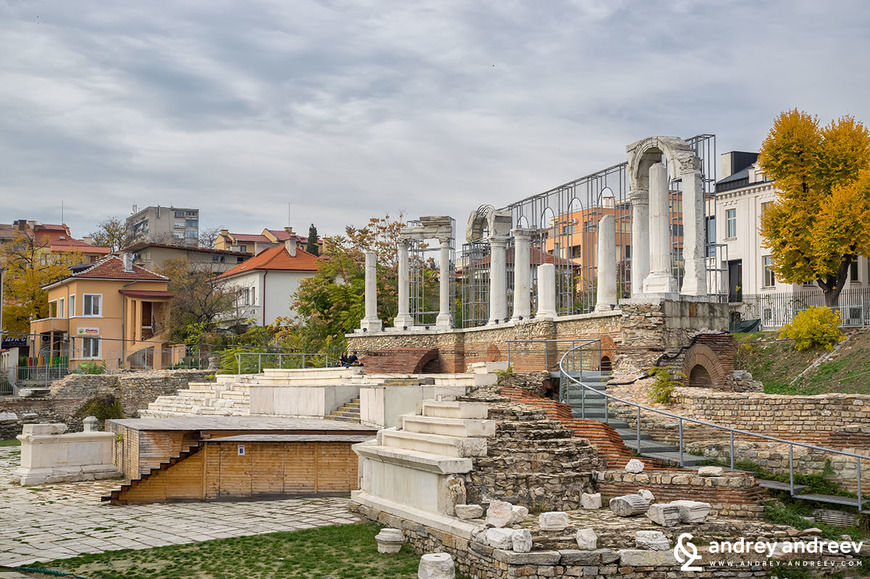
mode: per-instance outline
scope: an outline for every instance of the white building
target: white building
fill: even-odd
[[[267,249],[214,279],[219,283],[234,290],[237,295],[237,310],[240,318],[253,321],[256,326],[267,326],[280,317],[291,317],[296,315],[292,307],[293,296],[299,288],[301,281],[314,276],[317,269],[317,257],[297,247],[295,239],[288,239],[284,245]]]
[[[762,214],[767,206],[775,201],[778,193],[774,181],[768,179],[757,162],[757,153],[729,152],[722,155],[721,170],[724,177],[716,183],[714,227],[716,242],[725,248],[715,253],[720,265],[727,273],[729,302],[742,319],[761,319],[764,328],[779,327],[790,320],[796,312],[808,306],[824,305],[823,293],[815,282],[804,284],[788,284],[778,280],[770,267],[770,250],[765,246],[759,231]],[[859,257],[858,261],[853,264],[847,284],[840,296],[841,314],[851,324],[860,324],[862,319],[870,321],[870,265],[866,257]],[[866,299],[866,307],[860,313],[855,308],[863,305]]]

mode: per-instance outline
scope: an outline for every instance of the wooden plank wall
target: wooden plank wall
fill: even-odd
[[[206,467],[206,478],[207,500],[302,494],[347,493],[357,488],[358,478],[358,459],[351,449],[351,443],[329,442],[274,443],[270,442],[244,443],[245,455],[239,455],[238,448],[241,443],[212,440],[207,443],[208,455]],[[218,446],[219,452],[211,451]]]
[[[121,503],[144,503],[189,500],[224,500],[301,495],[330,494],[348,494],[358,486],[358,459],[351,449],[351,443],[333,442],[303,442],[299,443],[255,442],[242,443],[213,441],[204,441],[204,448],[187,458],[138,482],[119,496]],[[239,455],[238,448],[241,443],[245,448],[245,455]],[[167,442],[165,438],[156,442]]]

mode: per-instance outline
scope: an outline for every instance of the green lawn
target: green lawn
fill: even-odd
[[[381,527],[373,523],[355,524],[220,540],[142,550],[123,550],[35,564],[28,566],[63,571],[92,579],[103,578],[148,579],[195,578],[199,579],[314,578],[369,579],[416,578],[420,559],[406,543],[398,555],[383,555],[378,553],[374,538]]]
[[[0,447],[16,446],[20,446],[20,441],[16,439],[12,439],[0,440]]]

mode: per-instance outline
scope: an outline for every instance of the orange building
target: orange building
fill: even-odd
[[[96,263],[72,267],[72,275],[43,288],[48,294],[49,318],[31,321],[31,355],[38,358],[31,363],[35,366],[67,359],[71,370],[86,361],[104,363],[108,369],[148,367],[159,368],[176,363],[184,354],[182,345],[179,352],[168,348],[166,327],[172,295],[167,288],[168,278],[133,264],[129,254],[120,258],[113,255]]]

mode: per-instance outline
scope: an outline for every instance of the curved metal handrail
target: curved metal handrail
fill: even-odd
[[[673,418],[678,420],[679,440],[679,464],[683,467],[683,421],[701,425],[729,432],[730,438],[730,470],[734,470],[734,434],[767,440],[789,445],[789,488],[791,496],[795,496],[794,487],[794,469],[793,450],[795,446],[856,458],[857,504],[859,512],[863,513],[862,506],[864,501],[861,490],[861,460],[870,460],[870,456],[862,455],[764,435],[683,416],[647,406],[615,396],[604,391],[597,390],[583,382],[582,355],[583,348],[593,342],[600,342],[600,340],[590,340],[581,345],[566,352],[559,360],[560,381],[567,379],[583,388],[581,396],[581,417],[585,419],[585,391],[589,390],[604,396],[605,403],[604,410],[604,422],[608,422],[608,402],[612,400],[637,409],[636,427],[638,453],[640,449],[640,427],[642,410]],[[574,360],[579,349],[580,353],[580,379],[575,378],[566,368],[565,364],[569,356]],[[561,384],[560,391],[564,392],[565,388]]]

